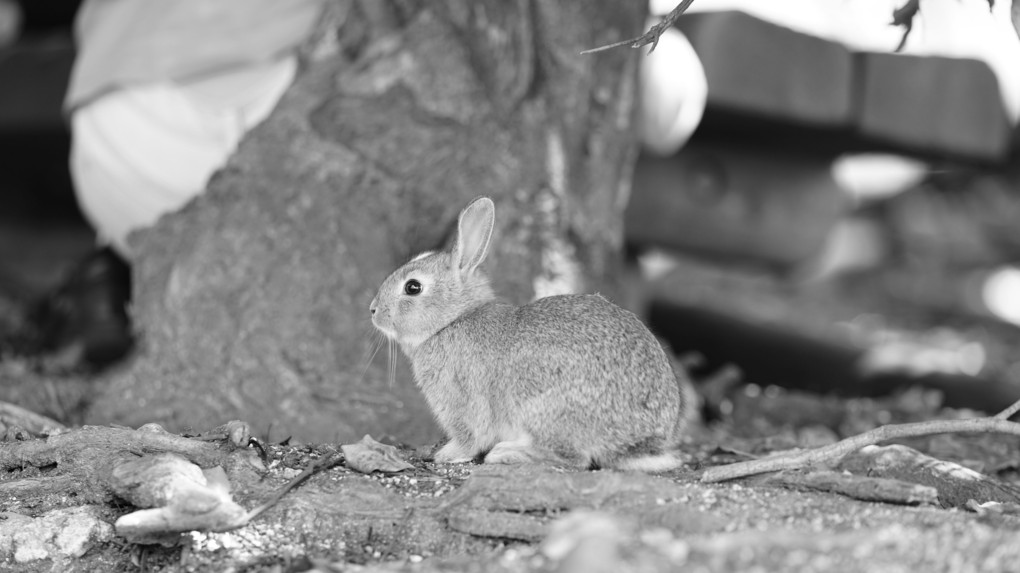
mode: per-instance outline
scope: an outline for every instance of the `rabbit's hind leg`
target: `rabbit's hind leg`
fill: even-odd
[[[656,473],[669,471],[681,467],[684,463],[677,452],[665,452],[657,454],[650,454],[619,458],[607,465],[617,470],[632,471],[639,471],[649,473]]]

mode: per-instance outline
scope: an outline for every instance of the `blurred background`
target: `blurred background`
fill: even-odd
[[[640,133],[643,147],[626,216],[627,252],[636,272],[637,300],[651,325],[679,354],[698,357],[695,376],[719,382],[707,391],[725,394],[738,385],[777,386],[850,396],[880,396],[920,385],[952,407],[996,410],[1020,398],[1020,164],[1016,126],[1020,110],[1020,42],[1012,23],[1012,2],[913,0],[698,0],[642,63]],[[114,363],[131,349],[130,326],[123,311],[130,287],[125,265],[96,257],[95,231],[81,214],[69,173],[70,130],[62,108],[76,51],[72,30],[80,2],[55,0],[0,1],[0,361],[34,356],[32,367],[52,371],[98,370]],[[672,10],[671,2],[651,2],[652,15]]]
[[[637,166],[627,220],[628,241],[645,275],[653,284],[650,321],[675,349],[703,354],[702,376],[735,365],[744,382],[856,396],[882,395],[916,386],[932,390],[949,406],[996,411],[1020,397],[1020,202],[1016,128],[1020,99],[1020,48],[1010,2],[864,1],[843,0],[756,2],[733,0],[697,0],[643,65],[643,154]],[[665,14],[673,7],[670,2],[651,2],[652,14]]]
[[[44,260],[47,256],[35,253],[36,248],[72,260],[91,249],[93,232],[84,224],[75,201],[68,167],[70,132],[61,110],[75,54],[72,36],[72,24],[79,2],[52,0],[16,2],[5,0],[0,3],[0,190],[0,256],[3,281],[10,281],[12,272],[30,288],[37,289],[54,283],[60,270]],[[3,282],[5,288],[16,286]]]

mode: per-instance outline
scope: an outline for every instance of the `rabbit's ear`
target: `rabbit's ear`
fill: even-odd
[[[454,271],[463,276],[472,273],[486,256],[494,223],[494,205],[490,198],[480,197],[471,202],[460,214],[458,222],[457,234],[453,249],[453,259]]]

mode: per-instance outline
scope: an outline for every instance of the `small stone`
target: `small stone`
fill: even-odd
[[[156,423],[148,423],[138,427],[137,431],[151,433],[164,434],[168,433],[160,424]]]
[[[0,520],[0,557],[4,559],[13,557],[16,562],[23,563],[43,559],[51,559],[56,560],[81,557],[93,544],[108,541],[113,535],[113,526],[99,518],[97,508],[90,506],[79,506],[53,510],[37,518],[33,518],[13,513],[2,514],[8,518]]]

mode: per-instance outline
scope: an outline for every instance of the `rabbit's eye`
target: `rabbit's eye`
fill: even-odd
[[[411,296],[415,296],[421,293],[423,289],[422,285],[417,279],[411,279],[406,282],[404,286],[404,293]]]

